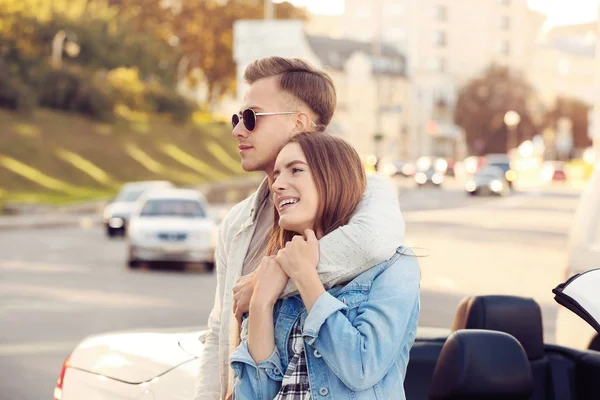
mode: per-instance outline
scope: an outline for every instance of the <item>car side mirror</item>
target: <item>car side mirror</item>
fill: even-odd
[[[558,303],[575,313],[593,327],[600,334],[600,289],[600,268],[575,275],[553,289],[554,297]]]

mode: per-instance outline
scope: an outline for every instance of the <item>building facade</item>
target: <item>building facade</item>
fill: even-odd
[[[433,155],[462,157],[464,151],[462,130],[452,123],[453,110],[460,87],[494,63],[522,71],[526,70],[531,61],[531,49],[545,18],[540,14],[529,10],[525,0],[375,0],[368,2],[361,0],[346,0],[344,13],[330,31],[343,32],[343,36],[360,40],[388,43],[406,54],[408,76],[412,84],[411,102],[414,113],[409,130],[416,132],[418,137],[411,152],[421,155]],[[307,26],[312,30],[325,29],[326,24],[317,21]],[[335,20],[330,18],[329,23],[334,24]]]
[[[341,39],[325,36],[307,35],[302,21],[237,21],[234,27],[234,55],[238,68],[238,102],[240,103],[247,87],[243,80],[243,71],[248,64],[257,58],[273,55],[304,58],[330,75],[336,88],[338,102],[336,112],[328,130],[332,133],[343,137],[351,143],[365,160],[370,156],[381,158],[410,158],[417,155],[409,154],[417,137],[410,129],[412,111],[410,101],[412,90],[406,75],[407,59],[396,47],[384,45],[379,49],[374,49],[372,43],[351,39]]]

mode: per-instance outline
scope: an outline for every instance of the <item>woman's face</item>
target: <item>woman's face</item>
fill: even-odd
[[[283,229],[303,234],[305,229],[313,229],[317,215],[319,198],[316,186],[303,151],[298,143],[288,143],[280,152],[276,159],[274,171],[274,181],[272,187],[274,204],[279,214],[279,226]]]

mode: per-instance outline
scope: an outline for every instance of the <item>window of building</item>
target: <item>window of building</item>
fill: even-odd
[[[446,6],[438,4],[434,7],[434,19],[440,21],[446,21],[447,19],[447,10]]]
[[[435,31],[434,42],[434,46],[441,47],[446,47],[447,43],[447,37],[445,32],[441,31],[437,31],[436,33]]]
[[[510,53],[510,44],[508,41],[504,40],[499,43],[498,52],[503,55],[509,55]]]
[[[429,68],[432,72],[441,73],[445,72],[446,68],[446,60],[442,57],[435,57],[429,60]]]
[[[504,15],[505,16],[500,16],[499,23],[499,28],[502,30],[509,30],[510,28],[510,19],[508,16]]]

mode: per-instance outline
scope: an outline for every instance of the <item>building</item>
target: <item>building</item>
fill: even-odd
[[[526,0],[375,0],[368,2],[361,0],[346,0],[344,13],[332,32],[342,31],[345,37],[359,40],[389,43],[406,55],[408,62],[408,75],[412,85],[411,103],[415,113],[408,129],[418,133],[415,152],[424,155],[454,156],[460,158],[464,149],[461,143],[462,131],[451,121],[459,87],[494,63],[507,66],[516,70],[526,70],[531,60],[531,48],[544,21],[544,16],[528,9]],[[326,23],[308,24],[308,28],[326,30]]]
[[[362,157],[374,155],[380,158],[411,158],[417,156],[408,152],[415,146],[410,144],[418,138],[410,132],[411,108],[410,103],[411,91],[410,84],[406,77],[407,60],[403,54],[393,46],[383,45],[380,49],[374,48],[372,43],[350,39],[342,39],[306,34],[302,21],[237,21],[234,27],[234,57],[238,66],[238,99],[240,103],[247,86],[243,81],[243,72],[247,64],[258,58],[271,55],[304,58],[330,75],[337,89],[338,100],[337,109],[329,129],[330,133],[342,136],[354,146]]]
[[[528,77],[536,89],[540,97],[547,106],[552,106],[557,97],[566,97],[580,100],[591,105],[596,101],[597,91],[593,84],[595,77],[595,62],[596,28],[594,23],[583,24],[555,27],[542,34],[533,48],[531,65],[528,71]]]

